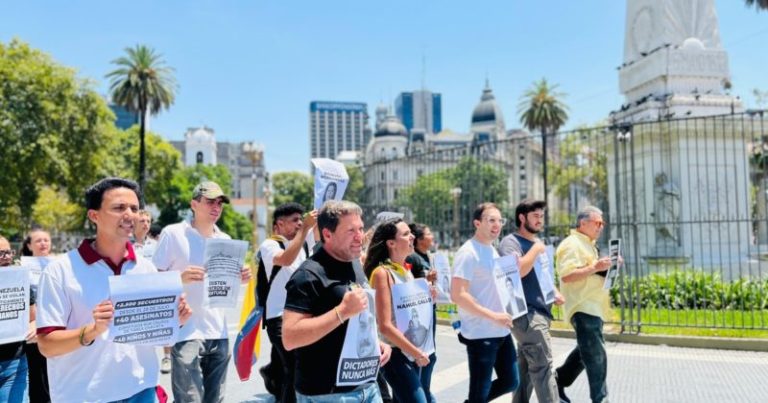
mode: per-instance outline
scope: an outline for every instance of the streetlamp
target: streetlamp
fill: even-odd
[[[453,199],[453,244],[454,248],[459,247],[459,200],[462,190],[459,186],[454,188],[450,189],[450,193]]]
[[[268,172],[265,172],[264,179],[265,183],[263,188],[263,192],[266,206],[265,211],[266,216],[265,221],[266,229],[267,233],[271,232],[272,228],[271,215],[269,211],[270,201],[271,192],[269,182],[270,184],[270,177]]]
[[[259,234],[258,232],[259,226],[257,210],[257,195],[259,171],[256,169],[261,167],[263,158],[263,149],[259,145],[252,142],[247,143],[243,143],[243,154],[252,162],[252,172],[251,176],[252,182],[252,209],[253,231],[253,248],[254,252],[258,250],[259,242]]]

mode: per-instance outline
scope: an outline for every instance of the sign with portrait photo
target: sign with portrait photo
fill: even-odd
[[[379,370],[380,350],[375,314],[375,291],[368,288],[366,292],[368,297],[368,309],[348,319],[344,342],[338,364],[336,382],[336,386],[355,386],[370,382],[375,382]]]
[[[507,312],[515,319],[527,314],[527,305],[522,285],[517,255],[513,254],[500,257],[495,260],[495,264],[494,273],[496,280],[497,289],[499,293],[500,299]]]
[[[392,301],[395,317],[395,324],[409,342],[428,355],[436,351],[432,335],[434,324],[432,320],[432,301],[429,283],[423,278],[419,278],[412,281],[401,283],[393,284],[391,288],[392,292]],[[414,361],[414,357],[404,352],[409,360]]]
[[[436,253],[433,257],[433,264],[437,274],[437,281],[436,283],[437,293],[436,302],[445,304],[451,303],[450,295],[451,287],[451,277],[449,259],[444,253]]]
[[[609,242],[609,255],[611,262],[611,266],[606,274],[604,289],[610,289],[612,286],[619,273],[619,266],[620,268],[619,260],[621,249],[621,239],[610,239]]]
[[[554,303],[556,294],[553,277],[553,266],[549,253],[545,252],[538,255],[534,263],[534,271],[537,278],[542,295],[546,304],[550,304]]]
[[[349,177],[344,165],[337,161],[326,158],[315,158],[310,160],[315,167],[314,190],[314,209],[320,209],[325,202],[329,200],[342,200],[349,181]]]

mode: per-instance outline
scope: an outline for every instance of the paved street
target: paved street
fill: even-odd
[[[614,343],[608,343],[609,365],[608,387],[611,402],[768,402],[768,353],[682,348]],[[439,402],[461,402],[466,398],[468,387],[468,372],[465,360],[466,352],[450,328],[439,326],[437,333],[438,360],[433,377],[432,389]],[[255,367],[250,381],[240,382],[232,365],[228,374],[226,402],[272,402]],[[573,402],[589,402],[589,396],[585,373],[566,391]],[[555,338],[553,342],[555,365],[561,364],[575,344],[575,340]],[[231,311],[228,316],[230,323],[230,342],[234,343],[239,312]],[[263,336],[261,366],[268,361],[269,341]],[[161,375],[161,383],[170,393],[170,375]],[[509,401],[508,395],[495,401]]]

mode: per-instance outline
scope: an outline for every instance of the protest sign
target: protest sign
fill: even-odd
[[[610,239],[609,242],[609,256],[611,260],[611,266],[606,274],[604,289],[610,289],[612,286],[619,273],[619,259],[620,255],[621,239]]]
[[[342,200],[349,181],[349,177],[344,165],[337,161],[325,158],[316,158],[310,160],[315,167],[314,190],[314,209],[320,209],[325,202],[329,200]]]
[[[0,344],[15,342],[24,340],[28,331],[28,327],[30,311],[30,276],[29,269],[22,267],[2,267],[0,270]]]
[[[537,278],[542,295],[546,304],[552,304],[555,300],[555,289],[553,277],[552,275],[553,271],[552,261],[548,253],[545,252],[538,255],[534,263],[534,271]]]
[[[515,319],[527,313],[527,306],[519,270],[518,257],[514,254],[497,258],[495,261],[494,273],[497,287],[502,304],[510,315]]]
[[[371,289],[365,289],[368,297],[368,309],[348,319],[344,342],[338,363],[336,381],[336,386],[353,386],[375,381],[378,373],[380,352],[377,328],[375,316],[375,291]]]
[[[179,325],[178,309],[180,296],[182,292],[181,278],[178,272],[162,272],[142,274],[113,276],[109,277],[110,296],[114,309],[114,316],[109,329],[109,339],[116,343],[121,343],[137,345],[173,345],[177,341]]]
[[[208,238],[205,243],[204,266],[206,273],[204,284],[203,306],[214,308],[236,308],[241,281],[241,273],[248,247],[247,241],[215,238]]]
[[[432,301],[429,284],[423,277],[412,281],[392,285],[392,302],[394,309],[396,327],[404,334],[406,339],[423,352],[428,355],[435,351],[434,339],[432,337],[433,328]],[[404,352],[409,360],[414,361],[415,358]]]
[[[437,294],[436,301],[439,303],[451,303],[450,294],[450,287],[451,279],[450,266],[448,258],[444,253],[436,253],[433,257],[433,262],[434,268],[437,272],[437,283],[436,281]]]

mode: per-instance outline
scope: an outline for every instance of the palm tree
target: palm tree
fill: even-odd
[[[146,174],[145,135],[147,114],[156,115],[163,109],[168,109],[175,99],[175,94],[177,87],[172,67],[167,66],[161,55],[145,45],[137,45],[133,48],[125,48],[126,55],[111,61],[119,67],[105,76],[111,80],[110,91],[113,103],[139,115],[140,129],[139,184],[142,190],[145,190]]]
[[[763,10],[768,10],[768,0],[745,0],[747,6],[750,7],[754,6],[756,7],[758,11]]]
[[[520,122],[531,132],[538,130],[541,134],[542,142],[542,156],[544,195],[544,201],[548,204],[547,167],[547,136],[555,134],[560,127],[564,125],[568,118],[567,111],[568,107],[560,100],[566,95],[556,91],[558,85],[550,85],[544,77],[535,83],[524,93],[518,106],[518,111],[520,115]],[[548,231],[548,207],[545,211],[545,231]]]

